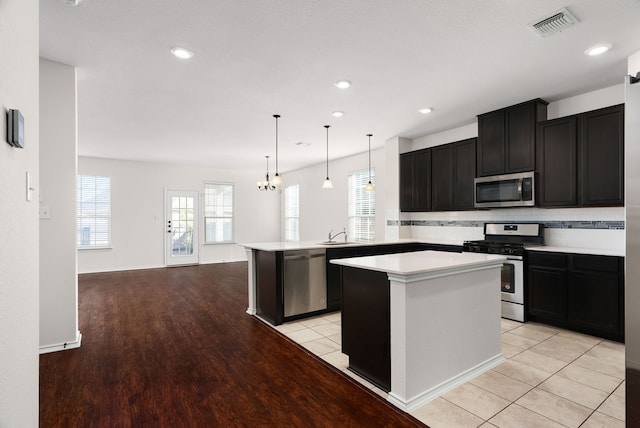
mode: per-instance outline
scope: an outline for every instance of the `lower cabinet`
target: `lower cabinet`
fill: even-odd
[[[529,320],[539,321],[588,334],[619,341],[624,341],[624,259],[621,257],[529,251],[527,255],[527,298],[526,305]]]
[[[390,287],[387,273],[347,267],[343,267],[344,283],[343,295],[344,305],[342,312],[342,353],[349,355],[349,368],[363,376],[386,392],[391,390],[391,356],[390,333]]]

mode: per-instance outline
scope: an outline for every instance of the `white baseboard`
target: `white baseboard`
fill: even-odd
[[[502,353],[493,357],[433,387],[428,389],[408,400],[405,400],[394,394],[392,390],[388,395],[388,401],[397,407],[407,412],[410,412],[424,405],[447,392],[461,385],[492,368],[506,361]]]
[[[40,354],[44,354],[63,350],[67,350],[77,348],[79,348],[81,345],[82,334],[78,331],[76,331],[76,338],[74,341],[42,346],[38,349]]]

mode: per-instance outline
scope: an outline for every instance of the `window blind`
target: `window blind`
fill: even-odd
[[[233,242],[234,210],[234,197],[233,199],[234,188],[232,184],[212,183],[205,183],[204,202],[205,234],[205,243],[226,243]]]
[[[355,172],[349,175],[348,180],[348,234],[350,238],[356,241],[373,241],[375,238],[375,191],[366,191],[365,187],[369,180],[369,170],[364,170]],[[371,169],[371,176],[372,180],[375,176],[375,170]]]
[[[285,241],[299,241],[299,185],[294,185],[286,186],[284,193],[284,219]]]
[[[111,204],[110,177],[82,175],[78,175],[77,180],[77,244],[79,248],[109,247],[111,244]]]

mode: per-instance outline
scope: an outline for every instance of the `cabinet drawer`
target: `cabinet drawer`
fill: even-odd
[[[605,272],[617,273],[619,269],[619,258],[610,256],[584,255],[575,254],[572,256],[573,262],[573,270],[581,270]]]
[[[539,266],[551,268],[563,269],[567,269],[567,258],[566,254],[550,253],[534,251],[530,251],[527,253],[528,257],[528,264],[531,266]]]

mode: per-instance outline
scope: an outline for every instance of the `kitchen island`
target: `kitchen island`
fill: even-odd
[[[500,269],[506,257],[496,255],[431,251],[421,251],[408,253],[341,259],[330,261],[342,267],[342,351],[349,356],[349,369],[364,377],[388,392],[388,401],[406,411],[411,411],[472,378],[503,362],[500,337]]]
[[[262,319],[274,325],[323,313],[340,310],[342,297],[340,267],[329,262],[334,259],[429,250],[461,252],[461,245],[441,243],[428,243],[411,240],[380,241],[374,242],[319,242],[272,242],[249,244],[243,244],[247,252],[248,266],[248,306],[247,313],[258,316]]]

